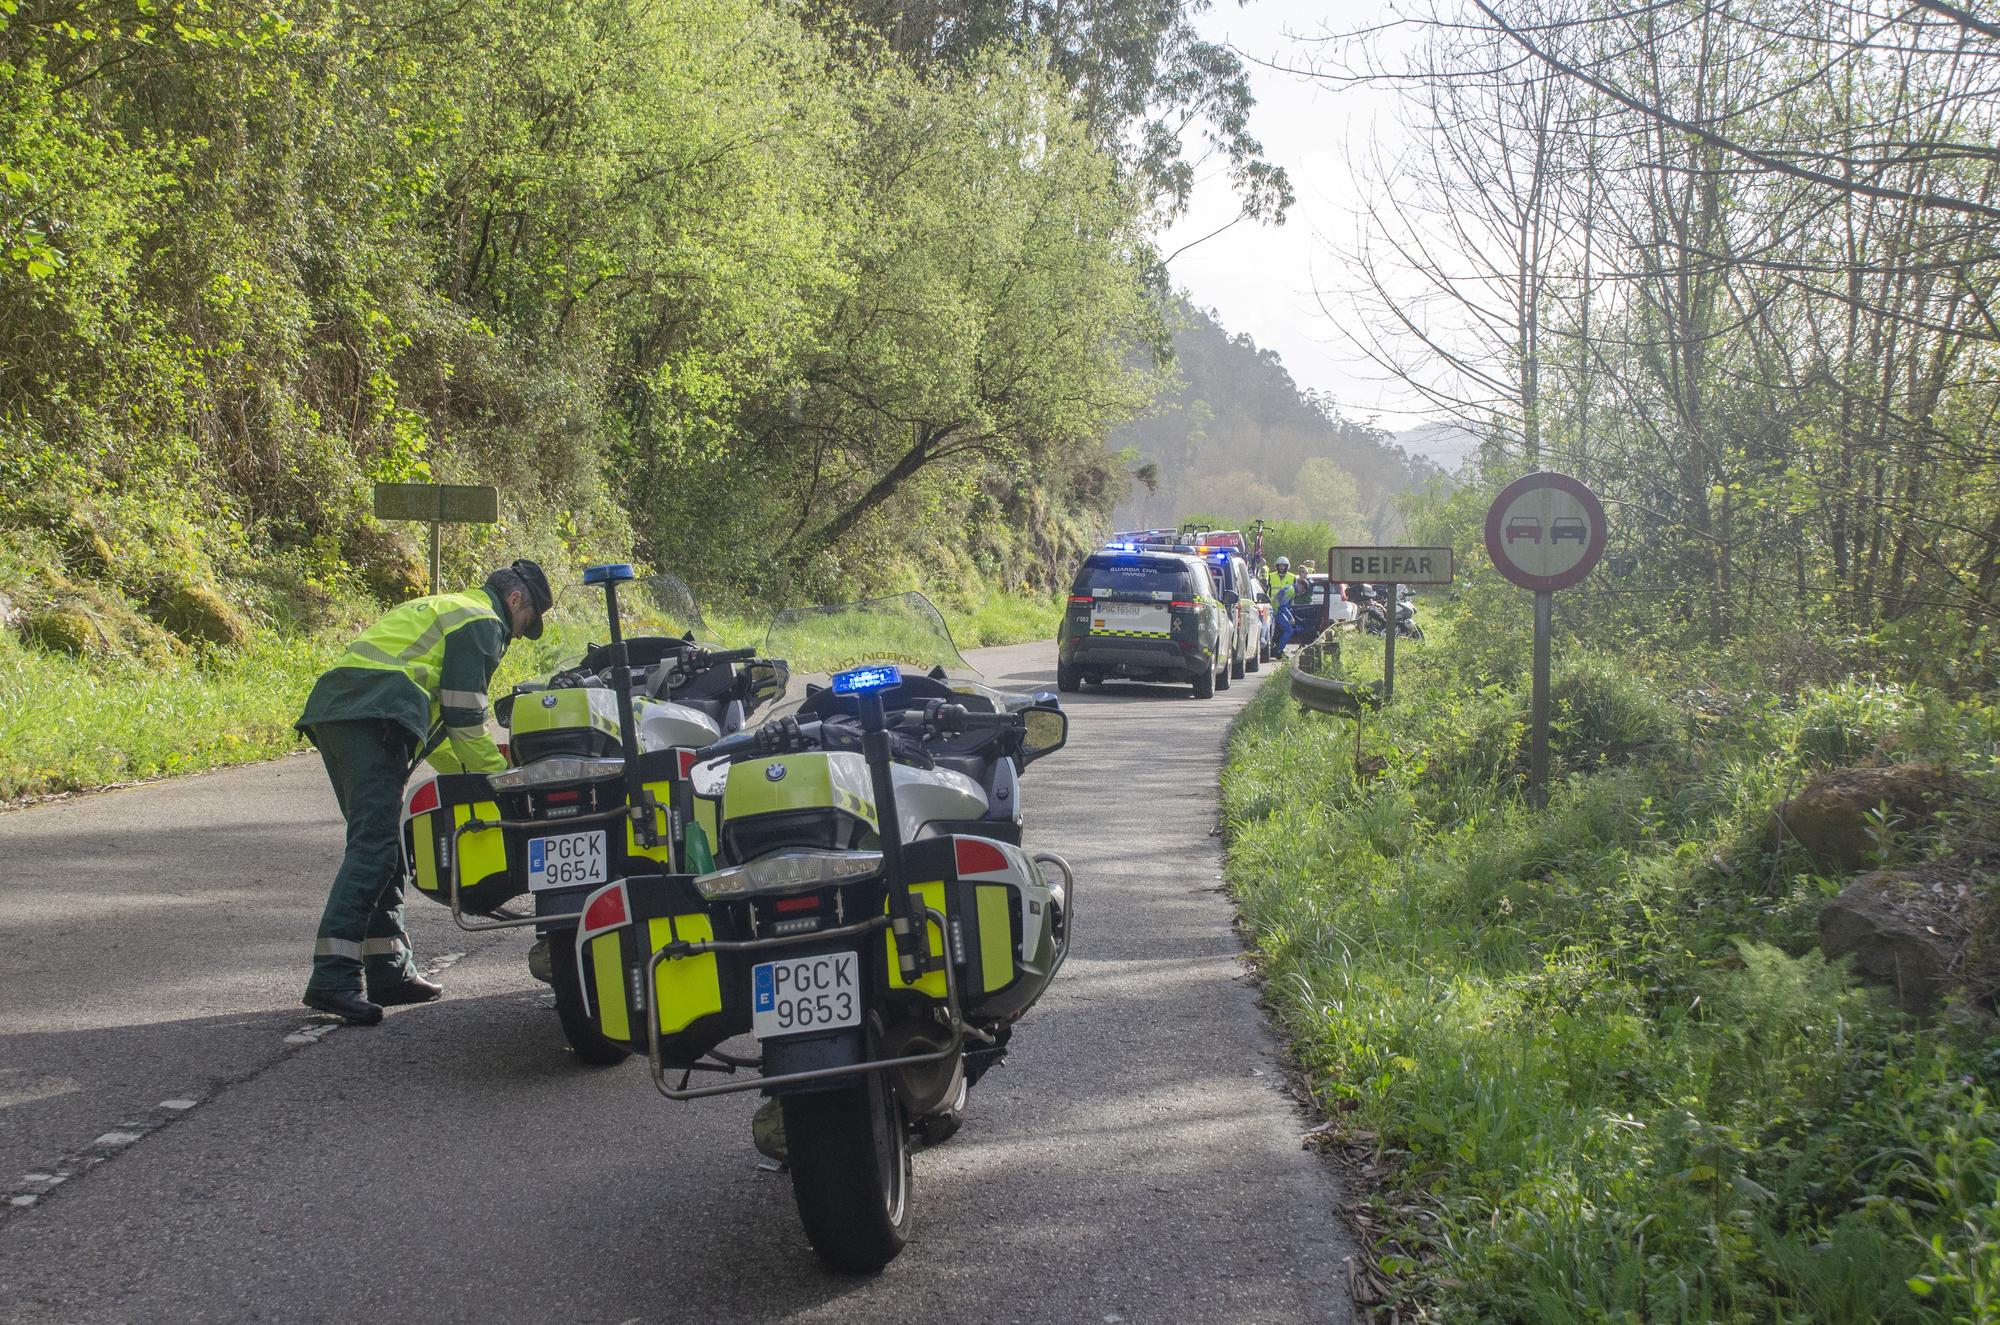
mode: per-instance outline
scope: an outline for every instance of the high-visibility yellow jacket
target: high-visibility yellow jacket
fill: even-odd
[[[1274,604],[1282,604],[1290,597],[1298,577],[1292,572],[1274,572],[1270,578],[1269,591]]]
[[[454,762],[471,772],[494,772],[506,765],[485,729],[489,685],[511,637],[503,603],[489,591],[420,597],[395,607],[355,640],[315,685],[296,727],[309,733],[312,725],[325,721],[379,719],[393,722],[410,732],[422,755],[448,738]]]

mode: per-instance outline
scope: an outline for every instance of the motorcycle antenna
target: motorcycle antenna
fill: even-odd
[[[631,671],[628,646],[623,638],[618,600],[618,584],[636,579],[636,572],[630,564],[618,563],[588,566],[583,577],[585,586],[600,585],[605,589],[615,699],[617,703],[628,807],[635,835],[642,845],[657,846],[659,841],[652,800],[644,785],[631,692]]]

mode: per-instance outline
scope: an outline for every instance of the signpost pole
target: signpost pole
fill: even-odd
[[[431,596],[437,596],[441,591],[441,544],[440,539],[441,521],[434,517],[430,523],[429,563]]]
[[[1391,582],[1388,587],[1388,605],[1385,615],[1386,628],[1385,635],[1383,702],[1393,700],[1396,650],[1398,596],[1400,585]]]
[[[1532,674],[1532,724],[1529,783],[1529,800],[1532,807],[1538,809],[1546,807],[1549,747],[1550,687],[1550,665],[1553,591],[1540,590],[1535,592]]]

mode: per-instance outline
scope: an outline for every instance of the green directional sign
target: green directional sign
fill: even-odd
[[[374,490],[374,515],[377,520],[413,520],[430,524],[430,567],[431,593],[440,592],[440,528],[442,523],[493,523],[498,521],[497,487],[489,485],[402,483],[377,483]]]

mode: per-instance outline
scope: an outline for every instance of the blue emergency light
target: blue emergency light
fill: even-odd
[[[1133,542],[1109,542],[1104,545],[1105,550],[1130,553],[1136,553],[1140,551],[1140,545]]]
[[[831,687],[834,693],[842,695],[870,693],[895,687],[901,683],[899,669],[891,664],[854,669],[836,674],[831,678]]]
[[[634,567],[626,563],[614,563],[588,566],[583,573],[583,583],[588,586],[633,580],[637,576]]]

